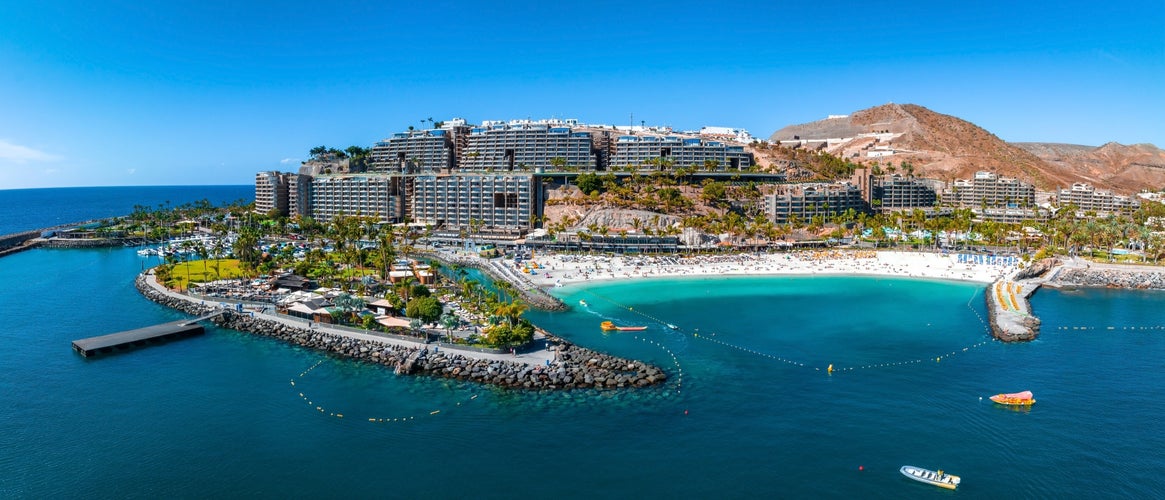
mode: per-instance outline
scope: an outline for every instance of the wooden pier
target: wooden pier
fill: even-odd
[[[73,349],[85,357],[101,354],[109,354],[116,351],[129,349],[203,334],[206,329],[198,322],[220,315],[222,311],[199,318],[182,320],[126,331],[100,336],[76,340],[72,342]]]

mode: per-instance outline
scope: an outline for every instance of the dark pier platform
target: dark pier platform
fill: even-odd
[[[199,318],[182,320],[106,335],[72,341],[72,348],[82,355],[87,357],[99,354],[109,354],[119,350],[123,350],[176,339],[189,337],[204,334],[205,328],[197,322],[222,314],[221,312]]]

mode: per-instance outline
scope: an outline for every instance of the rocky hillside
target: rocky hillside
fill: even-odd
[[[834,140],[827,148],[823,143],[811,142],[803,147],[821,147],[832,154],[863,164],[879,163],[899,165],[905,161],[913,166],[915,175],[937,178],[947,181],[971,177],[977,171],[989,171],[1031,182],[1041,189],[1049,190],[1067,186],[1075,182],[1088,182],[1099,188],[1130,193],[1146,188],[1160,187],[1165,175],[1161,150],[1149,145],[1123,146],[1113,143],[1097,148],[1082,146],[1039,144],[1010,144],[975,124],[916,105],[891,103],[855,112],[850,115],[782,128],[771,136],[771,140],[853,139],[841,142]],[[885,157],[871,157],[870,152],[891,151],[895,154]]]
[[[1165,189],[1165,151],[1150,144],[1125,145],[1112,142],[1099,147],[1045,143],[1013,143],[1017,146],[1035,155],[1050,165],[1078,177],[1082,181],[1098,186],[1105,186],[1117,192],[1130,193],[1146,189],[1158,190]]]

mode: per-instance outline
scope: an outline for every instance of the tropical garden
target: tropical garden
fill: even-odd
[[[525,344],[534,338],[534,326],[522,316],[529,309],[510,283],[468,279],[468,271],[457,266],[448,267],[435,260],[423,264],[433,270],[434,284],[421,284],[415,275],[393,276],[394,271],[411,270],[415,262],[404,257],[421,254],[417,241],[425,237],[427,230],[401,225],[381,224],[367,217],[341,215],[324,224],[306,216],[290,219],[274,214],[253,214],[251,206],[233,204],[218,208],[201,203],[173,207],[136,207],[133,214],[120,223],[126,228],[164,241],[198,233],[216,236],[207,239],[181,238],[173,251],[160,256],[161,262],[154,270],[160,281],[172,289],[183,290],[223,280],[269,279],[278,274],[293,273],[323,287],[339,290],[329,309],[334,313],[332,321],[342,325],[408,335],[421,335],[425,325],[442,332],[449,342],[504,348]],[[381,300],[390,304],[393,311],[410,320],[409,328],[385,327],[366,309],[369,303]],[[473,331],[468,335],[453,335],[468,329]]]

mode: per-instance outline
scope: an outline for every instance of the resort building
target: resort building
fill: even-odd
[[[1084,212],[1092,211],[1101,214],[1132,213],[1140,207],[1140,201],[1133,197],[1116,195],[1109,191],[1096,190],[1092,185],[1085,183],[1074,183],[1070,189],[1060,189],[1056,194],[1057,203],[1060,207],[1071,204],[1075,205],[1079,211]]]
[[[955,180],[943,194],[943,203],[950,206],[969,208],[1005,208],[1028,207],[1035,205],[1035,187],[1031,184],[1012,178],[1000,177],[993,173],[980,171],[971,179]]]
[[[422,175],[414,178],[410,204],[412,221],[444,228],[461,228],[473,231],[484,230],[502,230],[521,233],[531,228],[533,218],[541,215],[542,202],[540,190],[541,184],[534,175],[494,174],[460,174],[456,175]]]
[[[311,206],[310,202],[311,186],[313,178],[311,175],[299,174],[288,174],[288,215],[293,218],[297,216],[311,216],[310,210]]]
[[[870,184],[870,206],[875,212],[886,213],[923,209],[929,211],[934,209],[938,199],[937,188],[941,181],[910,177],[903,177],[895,173],[894,175],[872,177]]]
[[[403,208],[404,196],[401,186],[401,178],[382,174],[347,174],[315,177],[311,179],[309,196],[310,216],[318,221],[326,223],[338,215],[371,217],[381,222],[398,222],[404,218]]]
[[[464,150],[458,157],[458,170],[468,172],[501,171],[509,172],[513,171],[532,172],[538,170],[557,170],[570,169],[586,171],[595,171],[599,165],[590,132],[573,130],[572,126],[578,123],[573,120],[547,120],[536,122],[518,120],[509,122],[484,122],[481,126],[470,129],[466,138]]]
[[[771,221],[777,224],[791,223],[794,219],[807,223],[815,216],[822,216],[827,219],[852,209],[857,212],[868,212],[868,206],[862,196],[859,188],[849,183],[807,183],[779,185],[776,192],[766,197],[766,211]]]
[[[260,213],[268,213],[275,211],[282,215],[287,215],[289,211],[289,174],[273,171],[257,173],[255,181],[255,210]]]
[[[380,173],[435,173],[443,171],[447,172],[453,167],[455,162],[453,137],[455,130],[438,129],[434,130],[413,131],[397,133],[391,137],[376,143],[371,150],[369,171]]]
[[[1024,208],[989,208],[985,209],[975,208],[970,209],[975,216],[975,221],[990,221],[1003,223],[1018,224],[1027,221],[1041,221],[1047,219],[1046,213],[1038,209]]]
[[[748,170],[752,164],[752,155],[744,151],[744,146],[729,145],[722,142],[694,137],[683,137],[676,135],[622,135],[617,138],[614,144],[614,153],[610,160],[609,169],[616,169],[627,167],[642,169],[646,167],[657,170],[663,170],[669,165],[673,167],[683,167],[696,166],[699,170],[732,171]]]

